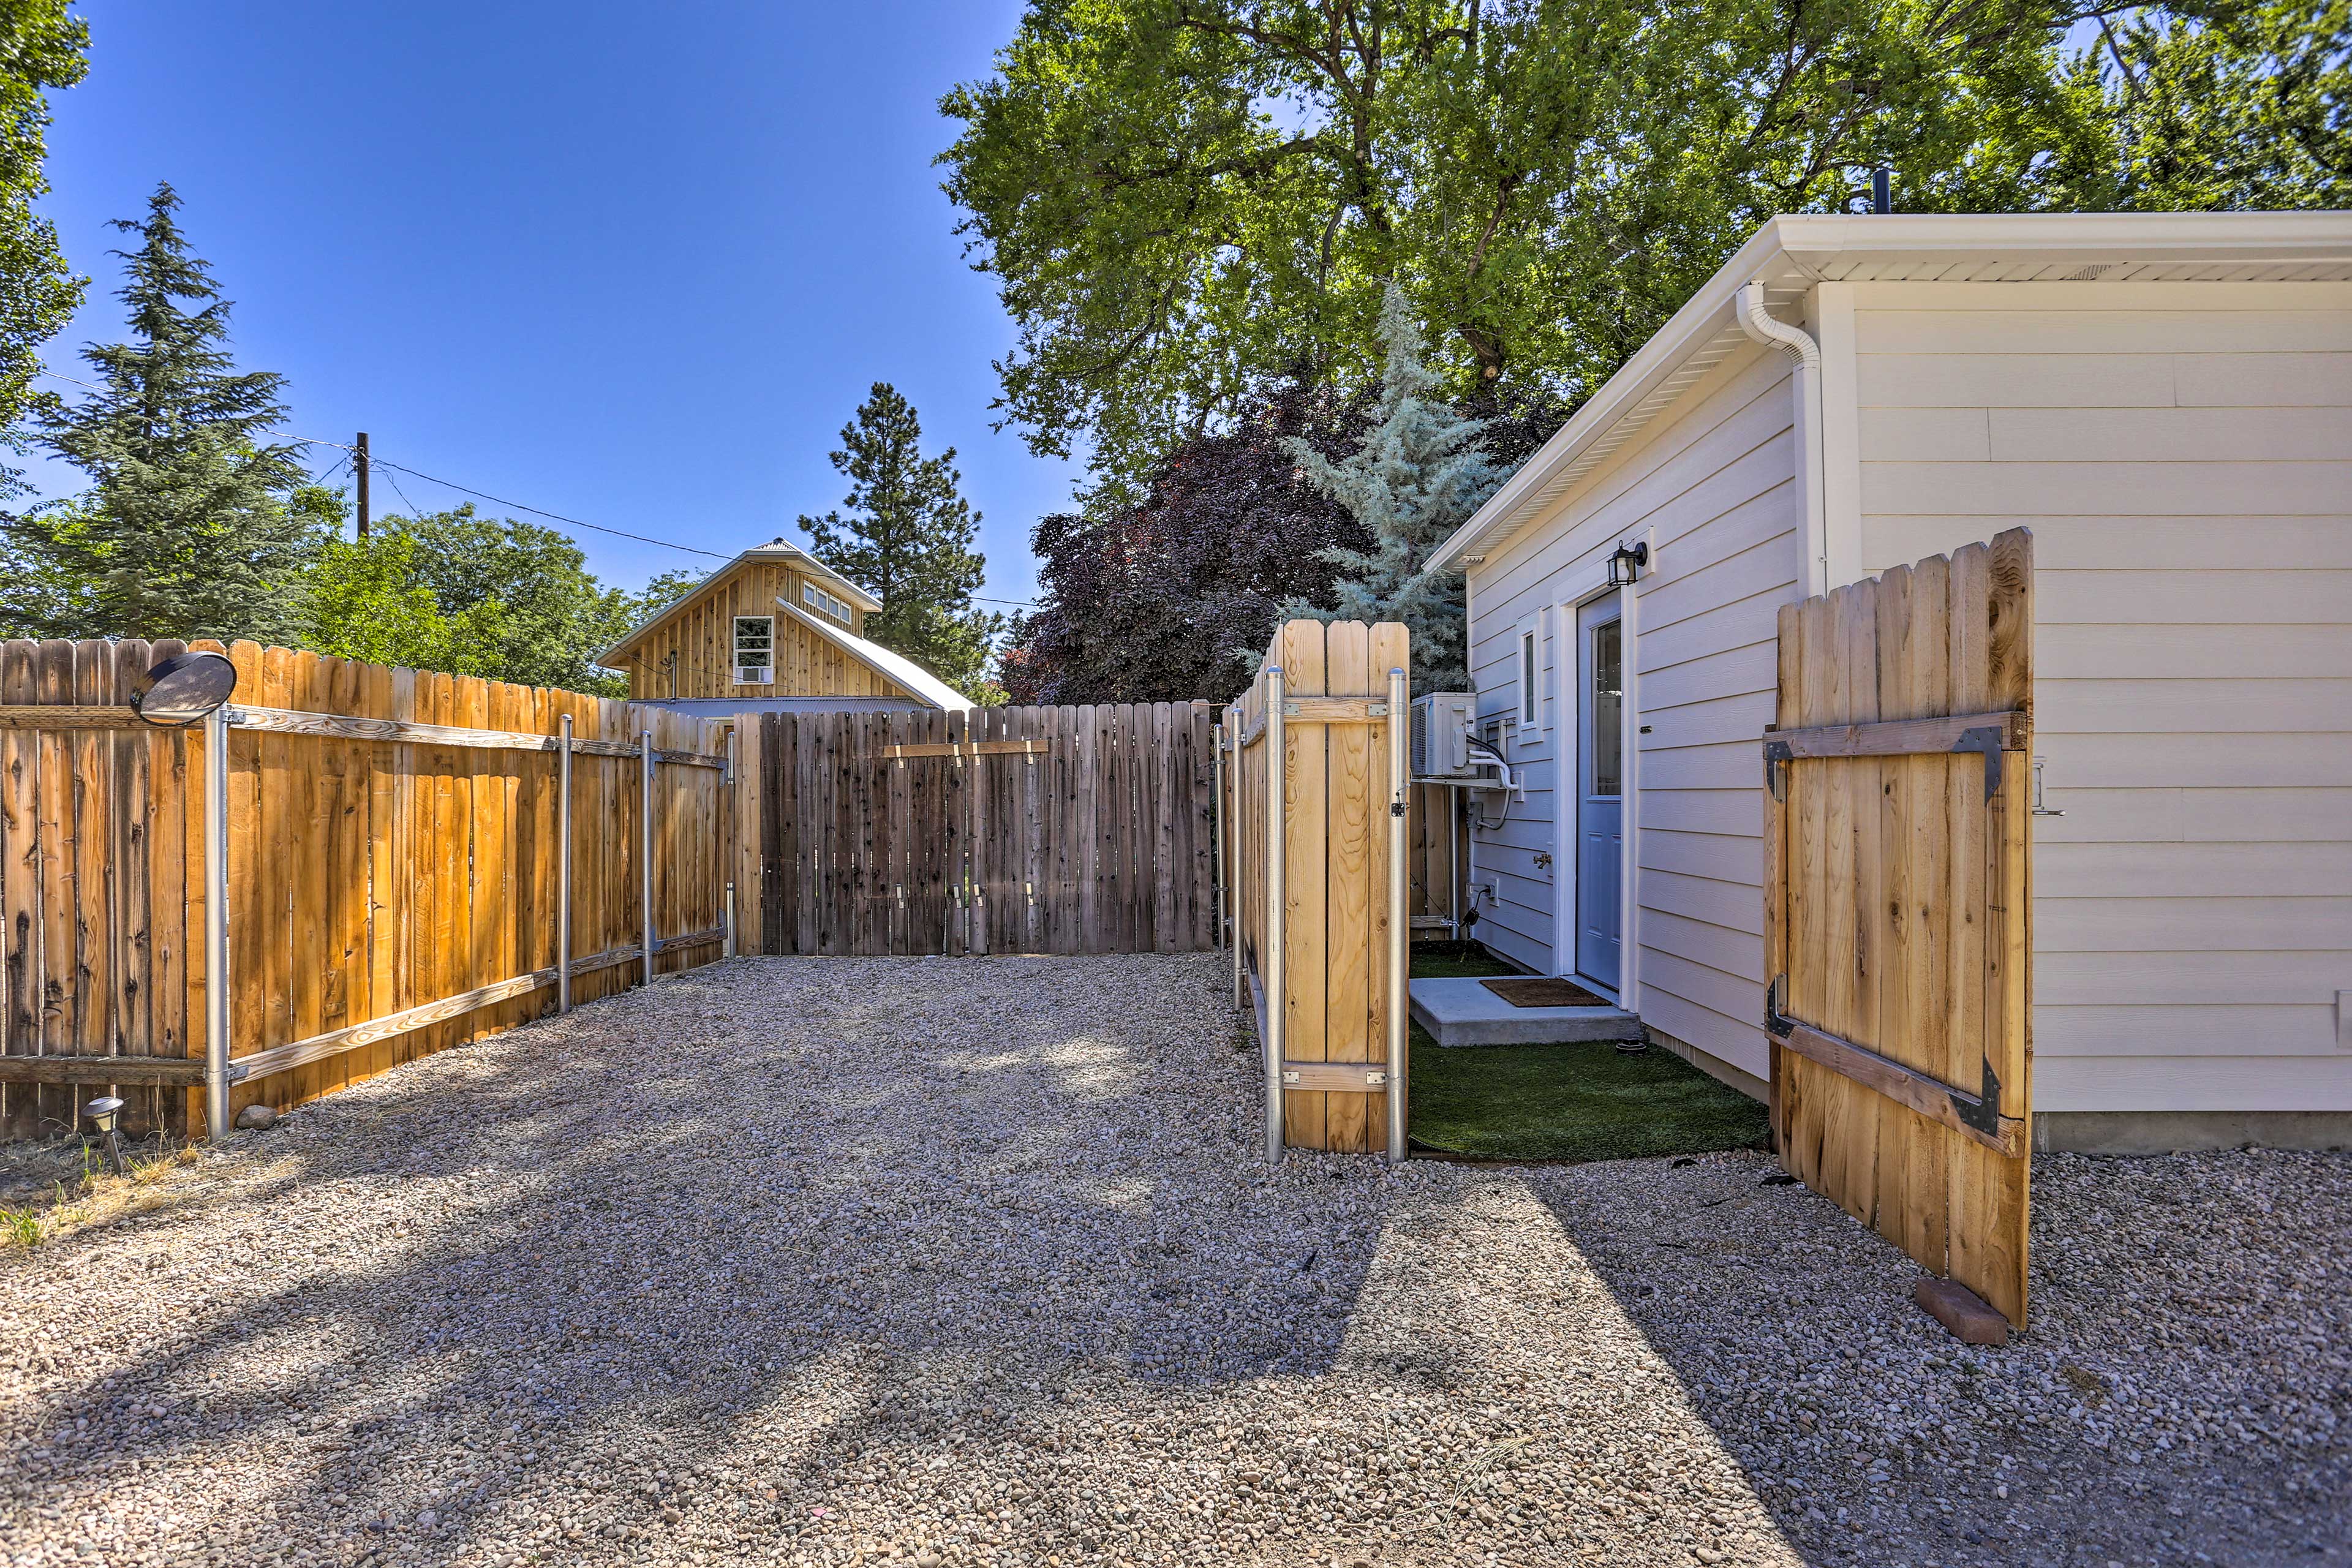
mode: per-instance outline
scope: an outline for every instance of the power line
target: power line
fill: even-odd
[[[731,555],[605,527],[504,499],[395,463],[371,453],[371,468],[404,471],[415,478],[508,507],[594,531],[720,560],[732,560]]]

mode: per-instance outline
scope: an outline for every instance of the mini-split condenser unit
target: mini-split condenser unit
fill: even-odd
[[[1479,769],[1474,766],[1468,743],[1475,719],[1476,701],[1474,694],[1454,692],[1422,695],[1412,700],[1410,728],[1411,770],[1413,777],[1428,779],[1465,779],[1482,776]]]

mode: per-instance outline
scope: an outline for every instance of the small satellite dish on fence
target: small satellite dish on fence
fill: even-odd
[[[142,721],[163,727],[184,727],[202,721],[225,703],[233,692],[238,676],[231,661],[218,653],[190,650],[166,658],[149,670],[147,689],[132,698],[131,706]]]

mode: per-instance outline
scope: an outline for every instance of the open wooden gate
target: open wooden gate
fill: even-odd
[[[2030,1062],[2030,780],[2032,579],[2030,533],[2018,531],[1782,608],[1779,625],[1779,724],[1764,737],[1766,952],[1775,1135],[1784,1167],[1935,1271],[1969,1287],[2019,1328],[2026,1322]]]

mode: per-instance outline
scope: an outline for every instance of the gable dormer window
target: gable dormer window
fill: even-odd
[[[847,603],[819,588],[813,583],[804,582],[803,592],[803,602],[808,606],[845,623],[852,621],[852,606]]]

